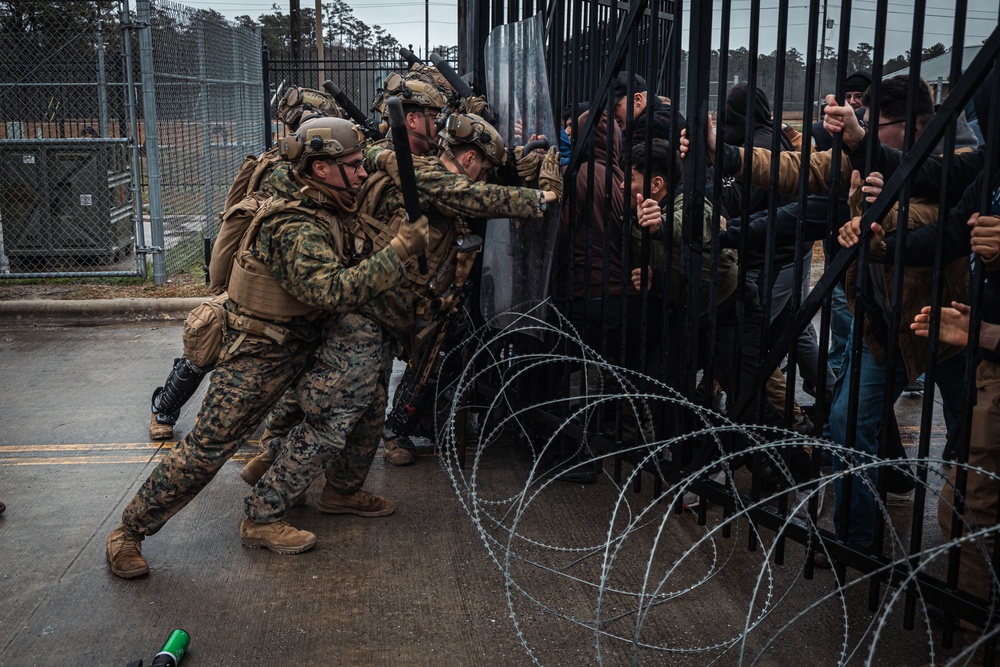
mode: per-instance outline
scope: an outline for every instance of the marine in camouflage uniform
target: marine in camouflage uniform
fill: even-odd
[[[389,98],[399,98],[403,104],[409,143],[412,155],[419,156],[437,152],[437,115],[448,105],[453,92],[434,67],[416,66],[404,77],[394,72],[387,77],[372,105],[385,117]],[[289,389],[265,420],[265,429],[261,439],[266,451],[254,458],[241,470],[241,477],[252,486],[256,484],[280,454],[284,439],[306,416],[297,394],[297,387]],[[318,506],[321,510],[333,513],[348,512],[362,516],[384,516],[392,513],[394,506],[391,500],[376,497],[367,492],[358,493],[361,487],[342,483],[343,476],[333,472]],[[353,461],[353,467],[367,470],[375,453],[374,449],[358,451],[355,441],[348,441],[339,458],[344,462]],[[359,335],[358,330],[344,331],[330,327],[330,333],[341,339],[333,343],[340,351],[349,343],[343,338],[347,335]],[[327,382],[335,382],[338,386],[364,384],[366,379],[336,377],[329,377]],[[327,446],[335,451],[346,444],[343,435],[330,437]],[[330,375],[329,364],[316,370],[319,375]],[[357,404],[362,405],[362,397],[355,392]],[[323,354],[322,348],[319,356],[332,357],[336,354]],[[331,431],[337,431],[339,427],[330,424]],[[315,385],[310,392],[318,391]]]
[[[541,218],[547,206],[558,202],[561,192],[557,152],[552,151],[543,163],[539,189],[494,185],[482,182],[493,167],[503,165],[507,155],[497,132],[479,116],[462,115],[463,122],[474,125],[474,135],[459,138],[442,130],[442,157],[413,157],[420,207],[429,221],[431,235],[425,252],[429,272],[420,275],[415,255],[404,262],[404,280],[361,306],[356,315],[329,330],[314,365],[298,383],[297,397],[307,416],[284,440],[272,465],[245,499],[247,517],[259,523],[280,520],[324,468],[328,479],[318,506],[321,511],[358,513],[368,517],[391,513],[393,506],[344,503],[343,497],[360,491],[380,441],[385,417],[388,375],[391,368],[393,343],[410,349],[418,315],[427,320],[429,299],[420,297],[446,294],[456,276],[456,238],[469,235],[464,220],[475,217]],[[385,172],[371,177],[359,197],[361,202],[360,233],[355,236],[356,249],[368,240],[375,249],[405,226],[405,211],[393,151],[376,146],[365,153],[366,168]],[[317,427],[317,420],[326,418],[326,425]],[[339,451],[351,451],[351,456],[338,456]]]
[[[279,145],[258,156],[246,158],[227,196],[221,227],[215,240],[210,268],[211,290],[214,295],[225,291],[232,248],[225,240],[228,224],[232,224],[230,216],[241,208],[245,210],[248,203],[255,207],[264,195],[274,195],[268,189],[266,180],[274,166],[281,161]],[[179,418],[181,409],[196,391],[204,376],[211,370],[198,367],[185,357],[174,359],[174,364],[163,385],[157,388],[152,395],[149,429],[150,438],[154,440],[174,438],[174,426]],[[327,93],[307,88],[301,88],[293,85],[287,89],[279,102],[275,117],[283,123],[288,131],[295,132],[302,122],[323,117],[345,118],[346,114]]]
[[[266,181],[275,194],[258,217],[261,224],[252,245],[252,260],[264,264],[273,280],[294,303],[317,311],[349,312],[399,282],[402,256],[397,242],[353,266],[346,251],[342,220],[355,207],[349,188],[358,184],[344,170],[342,158],[353,152],[358,158],[365,139],[353,124],[343,119],[318,119],[299,128],[301,157],[294,166],[286,163],[275,168]],[[216,367],[192,431],[161,460],[123,512],[122,524],[107,537],[107,558],[115,575],[128,578],[148,573],[148,566],[141,554],[141,539],[154,533],[198,494],[245,440],[290,383],[299,376],[314,351],[319,333],[316,319],[307,315],[281,323],[289,334],[282,343],[230,328],[223,342],[233,354]],[[315,542],[315,536],[283,524],[256,533],[251,542],[244,533],[244,545],[305,550]],[[236,316],[253,312],[244,299],[238,304],[232,281],[227,309]],[[318,134],[323,140],[317,156],[308,139]],[[348,128],[357,135],[356,144],[340,142]],[[336,159],[324,152],[338,146]]]

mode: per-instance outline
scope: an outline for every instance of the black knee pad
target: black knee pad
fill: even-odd
[[[158,415],[157,420],[161,423],[175,424],[181,409],[190,397],[194,394],[207,372],[192,363],[186,357],[175,359],[174,365],[163,386],[156,389],[152,395],[151,410]]]

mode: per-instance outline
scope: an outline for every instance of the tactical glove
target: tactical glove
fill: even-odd
[[[421,215],[416,221],[402,223],[396,236],[390,241],[390,245],[402,261],[423,252],[428,242],[429,234],[429,224],[426,215]]]
[[[488,108],[488,104],[484,97],[478,96],[474,96],[463,99],[464,112],[482,116],[484,111]]]
[[[538,181],[539,189],[552,192],[556,195],[557,201],[561,201],[562,191],[562,181],[560,165],[560,155],[557,146],[552,146],[546,154],[542,161]]]
[[[522,146],[514,147],[515,169],[518,177],[526,181],[534,181],[539,169],[540,158],[537,152],[533,150],[525,153]]]

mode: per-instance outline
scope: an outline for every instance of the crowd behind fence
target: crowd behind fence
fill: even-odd
[[[975,157],[952,158],[964,109],[978,90],[995,100],[979,106],[979,121],[998,97],[984,78],[1000,59],[998,13],[960,4],[935,23],[957,45],[966,44],[967,25],[989,25],[977,58],[962,67],[962,47],[953,51],[949,95],[935,115],[916,57],[897,81],[886,80],[889,1],[878,1],[872,26],[847,2],[840,7],[838,57],[819,59],[822,2],[810,1],[806,48],[792,77],[790,60],[777,57],[770,72],[760,68],[765,53],[791,54],[790,3],[777,2],[776,41],[762,45],[761,3],[676,3],[652,0],[610,6],[602,2],[554,3],[544,8],[550,94],[556,110],[567,108],[573,147],[565,159],[563,233],[554,251],[564,260],[549,290],[563,319],[549,346],[575,360],[542,365],[534,341],[513,342],[521,351],[468,368],[461,381],[488,386],[479,395],[479,447],[489,445],[497,389],[517,383],[521,392],[503,394],[504,407],[525,419],[518,427],[538,452],[538,469],[573,482],[603,474],[640,485],[639,469],[651,475],[654,495],[672,506],[697,505],[700,522],[712,521],[698,495],[719,504],[724,525],[740,516],[756,530],[749,547],[773,549],[778,563],[800,567],[809,579],[833,560],[838,583],[866,587],[874,625],[898,622],[910,630],[940,609],[944,627],[925,625],[932,646],[951,646],[957,617],[969,628],[967,653],[992,665],[998,578],[990,551],[996,527],[996,504],[982,503],[982,486],[996,490],[997,473],[983,457],[983,412],[974,417],[976,350],[959,354],[934,338],[914,348],[914,306],[948,306],[951,293],[974,304],[969,337],[975,341],[984,268],[965,254],[941,259],[942,240],[921,236],[931,260],[920,269],[910,249],[887,260],[869,252],[869,232],[850,250],[837,243],[851,171],[886,171],[884,190],[876,201],[861,208],[863,228],[889,214],[890,242],[903,246],[909,225],[893,216],[924,226],[917,198],[934,201],[942,230],[964,187],[979,182],[985,215],[997,184],[994,153],[979,140],[965,146]],[[651,167],[632,158],[650,152],[657,123],[676,151],[682,125],[693,142],[685,161],[665,168],[668,249],[658,293],[631,272],[644,270],[654,235],[637,231],[629,208],[636,195],[650,196]],[[874,31],[866,83],[868,133],[905,151],[898,165],[860,148],[853,155],[815,123],[826,92],[844,104],[848,78],[859,66],[850,39]],[[488,2],[469,11],[468,53],[480,53],[492,29],[537,14],[536,3]],[[625,633],[634,655],[668,650],[645,611],[661,603],[655,591],[636,591],[635,626]],[[903,450],[893,404],[905,385],[924,381],[918,439]],[[501,561],[517,561],[524,533],[483,521],[488,546],[508,544]],[[901,26],[912,34],[909,54],[923,54],[926,3],[918,3]],[[814,169],[781,170],[787,156],[806,166],[821,153],[824,173],[847,174],[812,189]],[[736,153],[716,153],[707,146],[709,112]],[[645,574],[663,590],[674,590],[675,569],[661,575],[654,548]],[[560,610],[520,594],[511,611],[558,614]],[[717,58],[736,49],[733,26],[750,24],[742,60]],[[796,342],[818,321],[814,356],[807,359]],[[944,275],[964,271],[970,290],[946,292]],[[848,346],[842,365],[832,376],[831,337]],[[491,63],[473,57],[467,67],[483,87]],[[542,471],[510,507],[544,488]],[[608,593],[604,569],[593,582],[598,605]],[[816,239],[825,269],[809,281]],[[877,654],[878,630],[853,646]],[[716,98],[711,81],[741,81]],[[607,554],[624,540],[610,524]],[[590,621],[601,640],[608,640],[599,614]],[[739,272],[732,297],[721,277]],[[736,422],[712,422],[712,405]],[[788,281],[787,301],[779,302],[777,283]],[[793,223],[783,238],[779,222],[787,212]],[[766,97],[761,118],[751,112],[760,96]],[[736,235],[717,223],[721,213],[732,223]],[[950,438],[941,437],[942,401]],[[764,433],[780,423],[791,436]],[[721,400],[711,380],[726,382]],[[750,604],[747,628],[759,619]],[[736,174],[753,174],[755,189]],[[924,527],[940,518],[942,529]],[[928,185],[927,168],[938,177]]]

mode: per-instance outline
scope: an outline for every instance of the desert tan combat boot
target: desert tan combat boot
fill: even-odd
[[[268,452],[266,451],[252,458],[243,468],[240,473],[241,478],[249,485],[254,486],[264,475],[271,466],[272,462]]]
[[[149,570],[147,562],[143,557],[141,551],[142,538],[129,535],[124,526],[121,524],[111,532],[106,541],[106,555],[112,572],[116,575],[123,578],[132,578],[148,574]]]
[[[410,450],[399,445],[399,436],[387,437],[383,438],[384,457],[390,464],[398,466],[411,465],[415,460],[415,454]]]
[[[381,517],[391,515],[395,509],[395,503],[391,500],[379,497],[363,489],[359,490],[352,495],[346,496],[336,492],[327,484],[324,488],[321,496],[317,504],[319,511],[332,514],[351,514],[364,517]]]
[[[155,440],[173,439],[174,431],[173,425],[161,423],[157,421],[157,414],[153,413],[150,419],[149,430],[150,438]]]
[[[310,532],[296,529],[285,521],[279,521],[272,523],[258,523],[246,517],[240,525],[240,537],[243,545],[254,548],[264,547],[278,554],[289,555],[301,553],[313,547],[316,542],[316,535]]]

